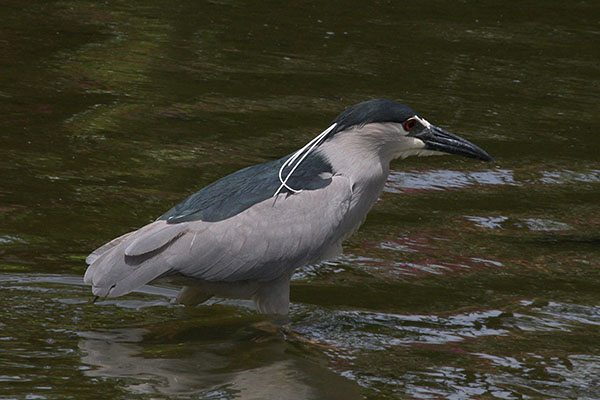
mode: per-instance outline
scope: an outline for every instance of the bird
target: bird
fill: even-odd
[[[478,146],[429,122],[409,107],[394,100],[372,99],[348,107],[338,115],[325,130],[300,149],[277,160],[247,167],[217,180],[188,197],[151,223],[114,239],[95,250],[85,259],[88,265],[83,281],[92,285],[92,292],[97,298],[111,298],[127,294],[148,283],[167,282],[181,287],[174,301],[186,305],[197,305],[214,296],[235,299],[252,298],[258,312],[264,314],[287,314],[289,310],[290,279],[297,268],[337,257],[342,254],[342,243],[357,231],[380,195],[390,172],[390,161],[411,156],[426,156],[440,154],[453,154],[491,162],[493,158]]]

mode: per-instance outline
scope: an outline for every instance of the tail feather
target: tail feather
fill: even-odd
[[[88,258],[91,262],[84,276],[84,281],[92,285],[92,294],[101,297],[115,297],[123,295],[132,291],[171,271],[171,267],[163,253],[169,247],[181,236],[181,231],[165,228],[166,223],[162,221],[157,221],[139,230],[126,234],[112,241],[93,252]],[[127,257],[127,249],[137,243],[143,243],[144,253],[138,251],[139,256],[133,257]],[[171,239],[163,239],[169,234],[173,234]],[[157,233],[161,240],[156,240]]]
[[[95,261],[103,254],[104,254],[122,242],[134,233],[138,231],[132,231],[134,232],[129,232],[114,239],[98,248],[88,255],[85,261],[89,265]]]

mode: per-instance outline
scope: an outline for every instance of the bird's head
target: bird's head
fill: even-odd
[[[303,147],[288,157],[279,169],[279,178],[281,185],[275,195],[285,188],[292,192],[299,192],[286,183],[302,163],[313,151],[326,160],[334,173],[341,172],[358,180],[371,180],[375,177],[387,176],[390,161],[397,158],[403,158],[413,155],[456,154],[486,161],[493,161],[492,157],[483,150],[470,142],[429,123],[409,107],[394,101],[383,99],[376,99],[363,102],[347,108],[334,119],[329,127]]]
[[[412,155],[456,154],[486,161],[493,161],[492,157],[479,147],[462,138],[432,124],[420,116],[412,109],[395,101],[383,99],[376,99],[363,102],[350,107],[338,115],[332,122],[336,126],[327,134],[327,141],[336,141],[338,145],[352,147],[359,146],[363,149],[367,147],[389,161],[396,158],[403,158]]]

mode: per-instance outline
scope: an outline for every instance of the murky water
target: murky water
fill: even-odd
[[[196,398],[209,399],[498,398],[600,398],[600,112],[599,16],[598,2],[531,1],[508,4],[486,0],[481,2],[432,2],[259,4],[238,2],[7,1],[0,5],[0,305],[0,398]],[[404,101],[429,120],[480,145],[497,159],[496,166],[456,157],[409,159],[395,163],[386,190],[361,230],[347,244],[343,258],[297,271],[292,287],[292,306],[286,339],[272,327],[279,322],[256,314],[249,302],[214,299],[207,305],[186,308],[169,304],[173,289],[150,287],[122,298],[91,304],[91,290],[81,283],[85,256],[100,243],[149,222],[195,190],[232,171],[287,154],[318,134],[344,107],[375,96]]]

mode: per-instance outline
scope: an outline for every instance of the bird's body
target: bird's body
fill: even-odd
[[[89,266],[84,279],[93,285],[93,294],[102,297],[116,297],[127,293],[147,283],[160,279],[184,285],[178,296],[179,303],[197,304],[214,295],[235,298],[252,297],[261,313],[286,313],[289,305],[289,280],[296,268],[340,255],[343,241],[358,229],[383,189],[392,159],[410,155],[443,152],[435,142],[429,149],[424,138],[434,128],[444,133],[444,140],[462,144],[463,155],[484,159],[491,159],[483,150],[426,122],[406,106],[387,100],[373,100],[353,106],[340,114],[312,146],[278,160],[242,169],[215,182],[189,197],[152,223],[115,239],[93,252],[87,259]],[[410,136],[417,123],[422,135]]]

